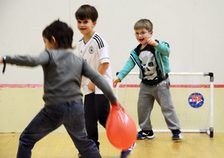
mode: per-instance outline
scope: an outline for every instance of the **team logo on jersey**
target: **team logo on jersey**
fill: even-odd
[[[93,46],[90,46],[88,51],[89,51],[90,54],[93,54],[94,53],[94,49]]]
[[[194,108],[198,108],[201,107],[204,103],[204,98],[202,94],[198,93],[194,93],[190,94],[190,95],[188,99],[188,102],[190,106]]]

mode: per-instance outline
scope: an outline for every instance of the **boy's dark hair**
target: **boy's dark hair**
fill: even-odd
[[[95,7],[87,4],[81,6],[80,7],[75,13],[76,19],[79,20],[90,19],[94,22],[96,22],[98,17],[98,13]]]
[[[53,40],[53,36],[54,37],[57,43],[57,48],[62,48],[66,49],[68,48],[72,48],[73,36],[73,32],[72,28],[67,25],[66,23],[59,20],[57,20],[53,22],[44,29],[42,33],[42,36],[47,39],[51,42]]]
[[[150,32],[153,31],[153,26],[152,22],[148,19],[141,19],[137,21],[134,26],[134,30],[140,29],[144,28]]]

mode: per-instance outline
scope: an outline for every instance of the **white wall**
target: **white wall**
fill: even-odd
[[[224,65],[224,53],[222,49],[224,38],[224,24],[223,15],[224,1],[222,0],[126,0],[36,0],[0,0],[0,55],[11,54],[36,54],[44,49],[41,35],[44,28],[54,20],[59,18],[72,26],[75,32],[74,41],[78,41],[81,36],[76,27],[76,23],[74,13],[81,4],[88,3],[93,5],[99,10],[99,18],[96,30],[103,35],[110,45],[112,64],[114,72],[119,71],[124,64],[129,55],[129,51],[137,45],[134,35],[133,26],[135,22],[141,18],[150,18],[154,24],[154,37],[159,39],[168,41],[171,46],[172,53],[170,57],[172,71],[207,72],[211,71],[215,73],[215,84],[224,84],[224,75],[222,74]],[[42,102],[41,98],[42,94],[42,89],[19,88],[19,89],[2,88],[0,91],[0,116],[1,132],[10,131],[21,131],[40,109]],[[33,83],[42,84],[42,69],[39,67],[34,69],[28,68],[20,68],[8,65],[4,75],[0,74],[0,85],[6,83],[15,84],[26,83]],[[223,88],[215,90],[215,129],[218,131],[224,131],[223,126]],[[130,106],[129,100],[125,100],[124,107],[130,112],[132,116],[136,116],[136,106]],[[179,97],[174,94],[174,99]]]
[[[43,29],[54,20],[58,18],[65,21],[73,27],[75,32],[74,41],[77,41],[81,36],[76,27],[76,23],[74,13],[79,6],[85,3],[93,4],[99,10],[99,18],[96,30],[103,35],[110,45],[112,64],[114,72],[119,71],[125,62],[130,50],[134,48],[137,44],[134,35],[133,26],[136,21],[141,18],[149,18],[154,24],[154,37],[159,39],[168,41],[171,46],[172,53],[170,57],[172,71],[187,71],[192,72],[196,71],[207,72],[211,71],[215,73],[215,83],[224,84],[224,75],[222,75],[224,64],[224,54],[222,48],[222,43],[224,40],[224,26],[223,15],[224,1],[222,0],[140,0],[136,1],[120,0],[62,0],[40,0],[36,1],[26,0],[0,0],[0,55],[11,54],[35,54],[43,50],[43,44],[41,34]],[[42,75],[41,68],[36,68],[34,71],[29,68],[20,68],[13,66],[8,66],[5,75],[0,75],[0,83],[42,83]]]

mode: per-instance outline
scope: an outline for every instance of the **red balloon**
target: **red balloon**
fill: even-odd
[[[115,147],[119,149],[124,150],[128,149],[136,140],[137,134],[137,129],[135,123],[132,119],[124,110],[121,106],[112,106],[107,122],[106,127],[106,133],[110,143]]]

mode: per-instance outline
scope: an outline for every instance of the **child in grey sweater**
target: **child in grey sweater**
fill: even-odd
[[[21,134],[19,144],[17,155],[17,158],[30,158],[32,149],[34,147],[35,143],[54,130],[63,124],[80,154],[85,158],[99,158],[101,157],[95,143],[88,138],[85,126],[84,115],[83,96],[80,90],[81,77],[83,76],[87,77],[103,91],[113,105],[118,105],[117,100],[108,84],[99,73],[95,71],[82,59],[78,57],[71,51],[73,36],[73,31],[66,23],[56,20],[44,29],[42,33],[43,38],[46,49],[37,56],[36,57],[27,55],[7,56],[0,57],[0,64],[13,64],[21,66],[25,66],[34,67],[40,65],[42,66],[44,74],[44,92],[43,99],[45,103],[44,107],[41,110],[34,118]]]

